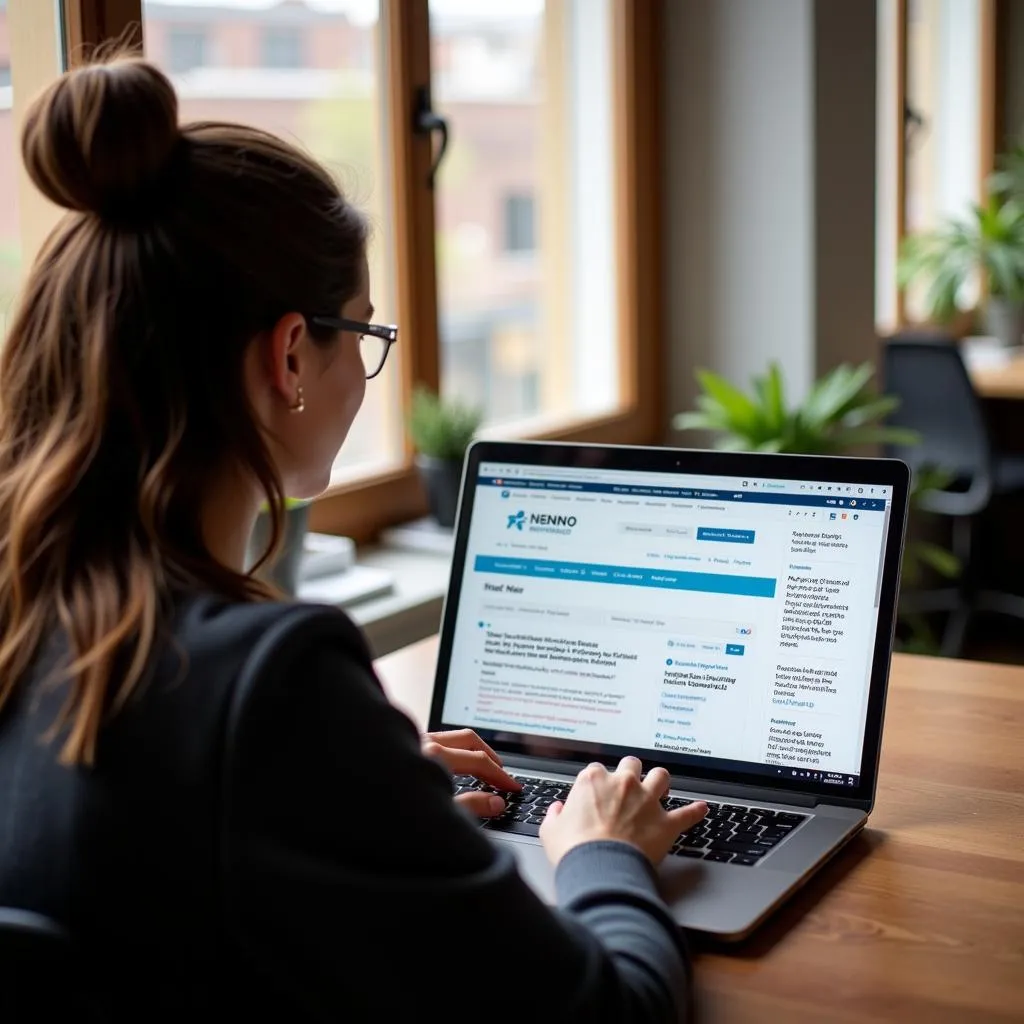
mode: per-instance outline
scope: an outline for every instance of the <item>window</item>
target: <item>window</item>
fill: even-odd
[[[660,11],[659,0],[166,0],[26,0],[25,9],[57,35],[55,12],[62,10],[68,55],[76,56],[141,24],[144,49],[175,80],[183,120],[224,119],[250,123],[295,140],[334,169],[347,193],[368,212],[373,226],[371,270],[379,319],[399,323],[401,340],[382,375],[371,383],[363,410],[337,466],[335,489],[313,509],[312,526],[365,539],[388,523],[422,514],[425,503],[403,423],[408,396],[418,383],[484,406],[487,430],[515,436],[654,444],[661,437],[660,326]],[[11,201],[0,212],[0,279],[4,252],[32,254],[52,221],[50,208],[22,212],[21,231]],[[425,111],[446,119],[451,143],[435,174],[431,164],[440,147],[438,132],[418,129]],[[0,169],[0,194],[15,196],[15,147],[4,146]],[[46,57],[28,86],[34,90],[58,73],[60,64]],[[3,121],[10,94],[0,83],[0,133],[13,130]],[[0,67],[6,37],[0,30]]]
[[[896,287],[897,248],[904,237],[935,228],[950,217],[962,218],[983,198],[995,155],[995,70],[997,6],[990,0],[890,0],[879,4],[878,183],[878,239],[876,259],[877,320],[885,333],[907,322],[918,322],[926,316],[925,285],[917,282],[900,294]],[[979,297],[963,295],[965,301]]]
[[[453,145],[438,174],[436,235],[442,391],[483,406],[489,424],[502,426],[530,418],[602,413],[614,408],[620,399],[616,321],[612,53],[610,0],[475,5],[471,12],[456,0],[429,0],[435,104],[451,126]],[[539,252],[528,262],[508,261],[505,254],[534,250],[533,196],[540,197]]]
[[[907,84],[905,125],[906,137],[906,227],[909,234],[934,227],[946,216],[963,216],[971,204],[980,201],[982,159],[979,127],[981,102],[980,45],[981,22],[977,3],[950,4],[939,0],[907,0]]]
[[[181,120],[220,119],[252,124],[300,143],[335,172],[346,190],[368,212],[375,227],[370,258],[374,297],[380,323],[397,321],[391,289],[395,274],[389,255],[392,251],[390,203],[391,187],[384,158],[386,125],[379,74],[380,36],[375,10],[362,3],[363,19],[351,22],[335,13],[308,12],[304,30],[321,36],[324,46],[308,63],[298,63],[304,52],[297,31],[271,23],[276,11],[252,2],[227,7],[221,0],[191,0],[188,11],[204,11],[208,35],[225,40],[201,71],[176,78]],[[347,441],[337,468],[338,479],[396,467],[405,456],[400,412],[401,344],[389,358],[386,372],[368,384],[366,403]],[[178,30],[173,20],[182,8],[148,0],[143,5],[146,50],[174,76],[173,47],[166,45]],[[365,52],[379,55],[376,63],[365,64]],[[261,43],[258,53],[245,45],[246,39]],[[283,85],[280,76],[286,67],[289,81]]]
[[[509,194],[504,199],[504,250],[509,253],[529,253],[535,250],[534,200],[532,194]]]
[[[292,69],[302,67],[304,63],[303,52],[303,36],[298,28],[274,25],[265,27],[262,32],[261,65],[267,68]]]
[[[170,72],[181,73],[203,67],[206,63],[207,36],[205,30],[174,27],[169,27],[167,34],[166,67]]]

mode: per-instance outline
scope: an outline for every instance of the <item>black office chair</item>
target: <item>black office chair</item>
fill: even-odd
[[[1024,492],[1024,457],[1002,456],[994,451],[979,398],[973,388],[958,347],[943,336],[916,336],[890,338],[885,345],[883,363],[885,391],[900,398],[900,408],[890,417],[890,424],[916,431],[921,438],[919,445],[890,447],[886,453],[906,461],[915,472],[928,468],[940,470],[952,480],[947,489],[927,492],[918,503],[925,510],[953,518],[953,551],[964,569],[956,587],[905,595],[905,606],[919,613],[949,612],[942,638],[942,654],[958,656],[962,651],[969,623],[977,612],[993,612],[1024,620],[1024,597],[983,589],[980,585],[978,567],[971,559],[976,525],[995,497]]]
[[[70,1020],[99,1024],[104,1018],[97,1006],[85,996],[76,972],[70,939],[62,927],[48,918],[25,910],[0,907],[0,1020],[7,1024],[35,1024],[40,1021]]]

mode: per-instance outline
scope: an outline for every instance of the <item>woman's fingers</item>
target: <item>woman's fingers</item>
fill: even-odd
[[[490,817],[500,814],[505,808],[505,802],[499,795],[472,791],[457,795],[455,800],[473,815],[482,818]]]
[[[482,750],[466,750],[442,746],[435,741],[428,741],[423,744],[423,752],[427,755],[441,760],[452,773],[471,775],[478,779],[503,791],[517,791],[522,788],[520,783],[509,775],[500,765],[495,762]]]
[[[674,830],[673,834],[677,835],[691,828],[704,818],[707,812],[707,804],[703,801],[696,801],[683,807],[668,811],[667,815]]]
[[[469,750],[482,750],[497,764],[502,765],[501,757],[474,731],[468,728],[446,731],[425,734],[425,739],[434,741],[445,747]]]
[[[645,788],[659,799],[663,798],[669,791],[671,784],[670,776],[667,770],[662,767],[655,767],[649,771],[642,781]]]

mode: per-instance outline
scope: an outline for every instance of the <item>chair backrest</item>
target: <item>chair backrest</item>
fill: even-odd
[[[908,428],[920,434],[920,443],[912,446],[895,446],[888,449],[886,454],[902,459],[915,469],[927,466],[939,468],[966,484],[990,480],[992,455],[991,444],[980,402],[969,377],[958,347],[944,338],[896,337],[887,340],[884,348],[883,371],[885,393],[899,397],[901,405],[890,418],[891,425]]]
[[[99,1022],[102,1018],[84,999],[75,972],[70,939],[62,926],[43,916],[20,909],[0,907],[0,1020],[7,1024],[26,1024],[37,1021],[58,1019]]]

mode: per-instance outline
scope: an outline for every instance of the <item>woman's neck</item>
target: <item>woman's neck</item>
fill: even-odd
[[[201,525],[203,540],[208,551],[222,565],[237,572],[244,572],[246,568],[246,555],[249,539],[258,513],[260,502],[259,495],[249,480],[242,479],[239,474],[225,472],[206,495],[201,511]]]

